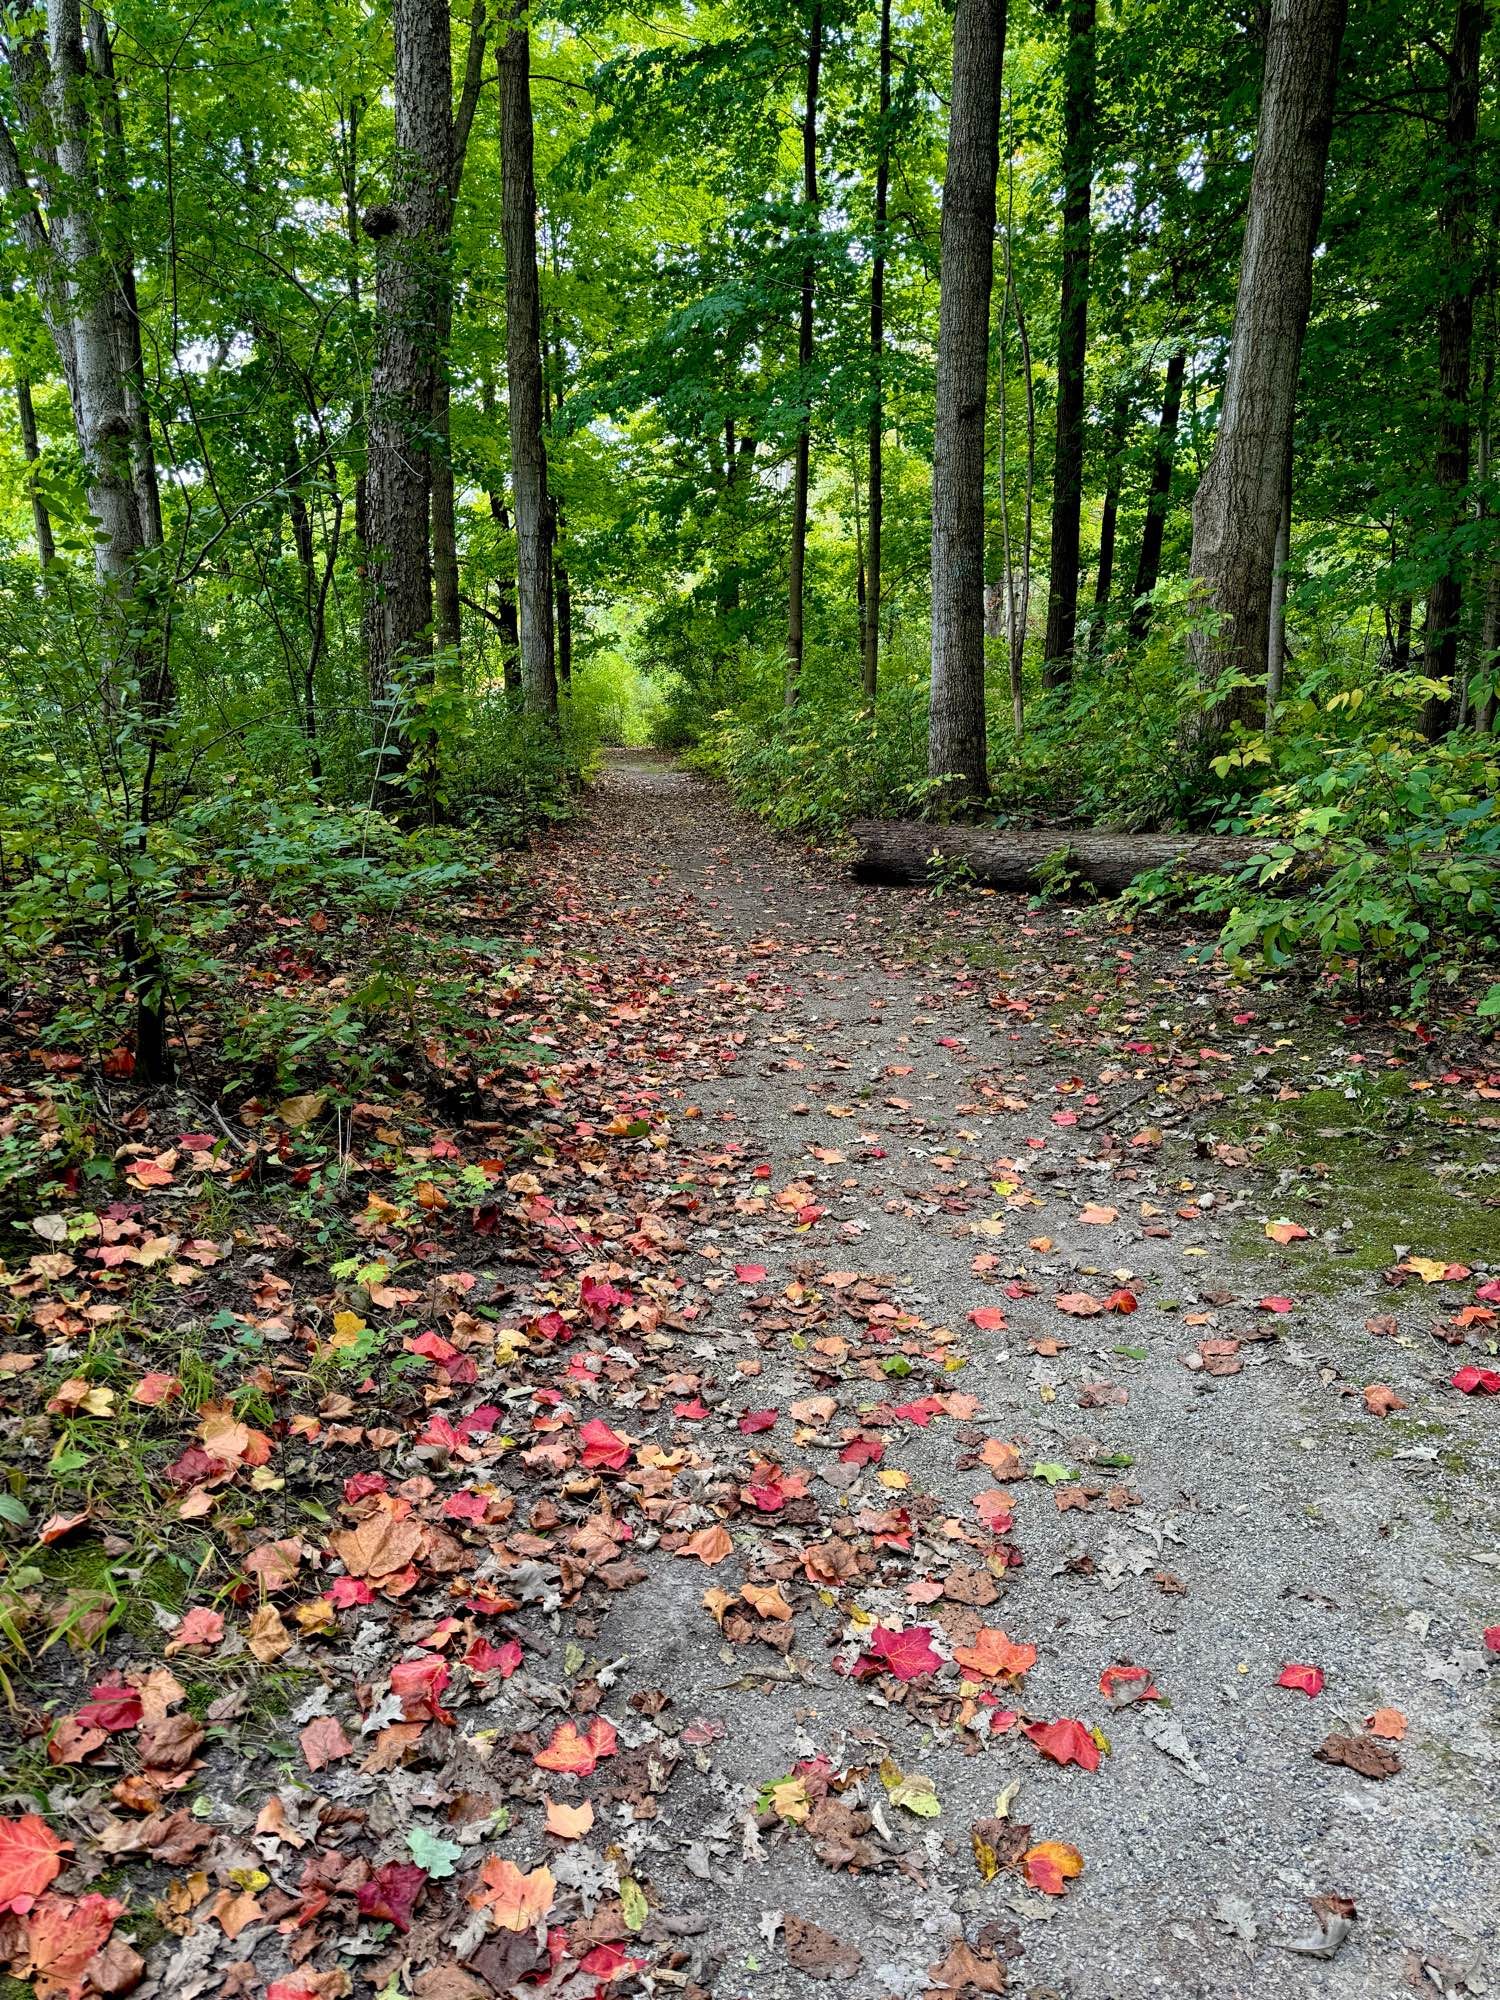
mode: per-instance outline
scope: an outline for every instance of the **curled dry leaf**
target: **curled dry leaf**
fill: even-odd
[[[1313,1754],[1319,1761],[1348,1768],[1367,1778],[1378,1781],[1398,1775],[1402,1767],[1396,1754],[1388,1749],[1372,1734],[1343,1735],[1331,1733]]]

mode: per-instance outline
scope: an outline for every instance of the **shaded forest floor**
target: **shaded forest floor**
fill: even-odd
[[[404,1085],[335,1115],[313,1092],[197,1124],[180,1102],[111,1103],[117,1184],[76,1187],[6,1244],[10,1330],[0,1362],[13,1466],[6,1621],[32,1657],[15,1657],[0,1891],[0,1960],[42,1991],[484,2000],[496,1995],[871,1996],[1478,1996],[1494,1989],[1500,1591],[1494,1346],[1500,1299],[1500,1060],[1234,984],[1187,932],[1132,936],[1013,900],[857,888],[733,814],[719,793],[638,755],[615,761],[580,824],[537,857],[525,893],[458,904],[473,1031],[423,1045]],[[11,1121],[34,1099],[35,1051],[5,1066]]]

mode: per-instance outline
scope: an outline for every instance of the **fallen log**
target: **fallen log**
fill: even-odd
[[[889,885],[926,885],[954,872],[984,887],[1027,893],[1081,881],[1103,895],[1117,895],[1145,871],[1175,867],[1185,874],[1232,874],[1271,851],[1270,843],[1242,836],[1090,830],[1060,827],[1003,828],[864,819],[851,828],[858,850],[852,869],[857,881]],[[1328,873],[1313,862],[1300,864],[1293,880],[1302,887]]]

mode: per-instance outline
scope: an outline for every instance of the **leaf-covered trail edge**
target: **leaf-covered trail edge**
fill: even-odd
[[[1311,1175],[1278,1178],[1258,1163],[1254,1115],[1327,1073],[1327,1044],[1170,938],[1111,937],[1061,911],[856,889],[735,817],[718,793],[641,757],[617,762],[582,825],[543,855],[525,975],[557,1059],[536,1069],[525,1134],[443,1127],[434,1158],[504,1156],[491,1195],[468,1211],[370,1195],[359,1224],[381,1277],[316,1293],[315,1344],[402,1318],[405,1365],[267,1428],[166,1391],[204,1463],[173,1461],[169,1505],[201,1505],[234,1551],[243,1586],[162,1620],[164,1660],[116,1635],[61,1723],[73,1790],[50,1822],[75,1850],[39,1891],[72,1941],[38,1991],[110,1991],[94,1933],[137,1936],[140,1993],[392,1994],[458,2000],[493,1994],[921,1995],[1014,1990],[1075,1996],[1483,1991],[1494,1928],[1496,1546],[1492,1272],[1440,1241],[1391,1242],[1384,1273],[1339,1263],[1344,1218]],[[1440,1096],[1444,1114],[1492,1133],[1500,1076],[1430,1060],[1421,1040],[1361,1022],[1339,1050]],[[285,1714],[249,1742],[244,1693],[196,1717],[183,1683],[250,1656],[286,1682]],[[257,1470],[290,1458],[287,1432],[338,1477],[324,1533]],[[23,1909],[3,1938],[13,1968],[52,1947]],[[312,1270],[265,1298],[297,1326]],[[85,1901],[105,1872],[114,1917]]]

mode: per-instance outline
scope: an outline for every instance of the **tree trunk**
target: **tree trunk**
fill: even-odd
[[[1258,723],[1263,705],[1257,691],[1267,657],[1271,575],[1302,346],[1311,298],[1313,255],[1321,214],[1345,0],[1270,0],[1264,83],[1232,339],[1216,446],[1195,500],[1191,571],[1195,622],[1188,647],[1206,703],[1184,729],[1184,745],[1204,755],[1232,721]],[[1218,683],[1234,676],[1244,683],[1218,693]]]
[[[1137,645],[1145,641],[1153,613],[1152,596],[1158,583],[1165,525],[1168,516],[1186,359],[1186,348],[1178,347],[1169,357],[1157,432],[1128,627],[1129,639]]]
[[[100,12],[91,8],[87,17],[88,56],[96,81],[102,125],[101,161],[106,199],[101,212],[115,240],[107,247],[112,279],[111,292],[123,402],[130,428],[130,460],[144,549],[161,547],[163,535],[159,480],[151,431],[129,215],[131,178],[127,168],[123,120],[108,28]]]
[[[885,281],[890,152],[891,60],[891,0],[881,0],[879,39],[879,122],[870,303],[871,410],[868,429],[868,533],[867,580],[862,638],[862,677],[865,700],[874,705],[878,683],[883,546],[883,369],[885,334]]]
[[[815,254],[809,239],[802,269],[798,352],[800,413],[795,458],[792,529],[789,562],[788,643],[784,702],[790,708],[797,700],[804,650],[804,591],[810,472],[811,409],[811,372],[814,350]],[[808,36],[803,137],[803,224],[811,240],[818,221],[817,123],[823,28],[821,0],[813,0]]]
[[[1064,686],[1071,677],[1077,624],[1080,534],[1084,460],[1085,382],[1091,247],[1090,214],[1096,115],[1096,0],[1068,0],[1064,114],[1062,252],[1056,435],[1047,621],[1043,673],[1047,686]]]
[[[78,0],[47,0],[47,30],[50,77],[47,98],[60,185],[68,193],[53,209],[53,244],[72,309],[71,344],[76,361],[75,422],[87,480],[90,508],[100,527],[95,539],[96,573],[116,604],[105,672],[113,682],[120,668],[127,639],[125,605],[131,590],[133,562],[145,543],[131,471],[131,425],[126,411],[115,333],[114,304],[95,227],[99,210],[88,118],[89,86]]]
[[[1000,103],[1006,20],[1006,0],[958,0],[954,26],[953,81],[941,228],[939,325],[933,465],[932,615],[928,774],[944,781],[954,802],[987,795],[984,626],[984,465],[989,329],[998,168]]]
[[[46,0],[44,41],[36,12],[27,10],[8,52],[15,100],[44,182],[51,234],[4,122],[0,118],[0,185],[11,199],[18,235],[38,262],[39,296],[68,385],[94,529],[95,568],[101,597],[99,687],[105,722],[116,727],[126,703],[134,703],[143,756],[117,765],[127,790],[133,786],[131,843],[140,869],[129,876],[120,925],[122,973],[135,998],[136,1066],[144,1081],[167,1081],[173,1066],[166,1028],[166,997],[146,848],[155,811],[167,708],[172,695],[167,623],[140,588],[139,559],[148,542],[136,477],[139,439],[119,331],[135,300],[127,232],[121,227],[122,161],[109,162],[111,95],[90,71],[79,0]],[[93,116],[102,99],[105,124],[96,131]],[[107,249],[100,229],[112,231]]]
[[[1264,728],[1267,734],[1272,733],[1283,686],[1286,652],[1287,565],[1289,561],[1293,476],[1292,456],[1289,449],[1284,471],[1282,499],[1274,548],[1269,618]]]
[[[1500,564],[1491,564],[1487,570],[1481,634],[1480,668],[1489,678],[1475,705],[1474,726],[1477,733],[1486,734],[1494,731],[1497,711],[1495,679],[1500,670]]]
[[[1401,598],[1398,605],[1396,634],[1390,664],[1394,674],[1405,674],[1410,667],[1413,612],[1414,608],[1412,596],[1408,594]]]
[[[529,36],[519,6],[499,57],[502,166],[502,223],[506,271],[507,369],[513,496],[516,522],[519,622],[523,703],[528,713],[553,720],[558,710],[551,579],[553,527],[544,432],[540,301],[536,247],[536,199],[534,178]]]
[[[1274,843],[1241,836],[1218,836],[1176,832],[1157,834],[1061,827],[1007,828],[869,820],[855,822],[850,830],[858,848],[853,868],[858,880],[899,885],[926,885],[946,867],[961,863],[976,883],[989,888],[1028,893],[1062,882],[1080,881],[1102,894],[1118,894],[1144,871],[1179,866],[1187,874],[1232,873],[1273,850]],[[1315,859],[1280,878],[1290,890],[1328,873]]]
[[[431,458],[431,524],[435,638],[439,647],[456,650],[461,642],[461,608],[454,469],[451,448],[449,355],[452,329],[452,277],[443,287],[441,321],[437,330],[437,361],[434,387]],[[463,83],[452,117],[444,263],[451,268],[451,233],[463,176],[468,141],[482,83],[487,36],[487,0],[476,0],[469,24]]]
[[[394,0],[395,90],[395,151],[391,206],[367,210],[363,225],[377,242],[376,345],[368,409],[367,531],[369,536],[365,627],[370,693],[389,758],[402,758],[399,677],[405,668],[431,654],[432,592],[429,558],[430,474],[434,396],[448,283],[448,192],[451,169],[451,60],[447,0]]]
[[[1457,0],[1452,43],[1447,57],[1448,93],[1444,130],[1445,172],[1438,221],[1442,243],[1443,289],[1437,311],[1440,412],[1433,476],[1439,493],[1440,524],[1451,535],[1462,523],[1470,466],[1471,426],[1469,408],[1473,322],[1481,271],[1476,253],[1476,145],[1480,87],[1480,59],[1488,0]],[[1428,698],[1422,717],[1424,735],[1434,741],[1453,725],[1459,706],[1454,680],[1458,670],[1463,608],[1463,554],[1450,544],[1428,596],[1424,635],[1424,673],[1449,683],[1449,693]]]
[[[340,172],[344,198],[344,222],[348,251],[345,282],[346,293],[354,322],[362,320],[363,304],[360,263],[360,226],[358,212],[359,172],[359,123],[363,102],[356,96],[350,103],[347,120],[340,120],[339,135]],[[351,437],[357,449],[363,444],[363,462],[357,457],[354,483],[354,526],[360,564],[367,567],[368,527],[368,425],[367,398],[358,387],[351,396]]]
[[[1123,457],[1130,416],[1129,384],[1122,383],[1117,390],[1108,437],[1107,483],[1101,511],[1100,542],[1089,638],[1089,652],[1096,656],[1103,651],[1106,627],[1106,615],[1111,595],[1117,543],[1118,512],[1123,472]]]
[[[496,579],[496,589],[499,605],[498,613],[492,621],[501,634],[503,680],[507,693],[518,693],[520,689],[519,654],[519,631],[515,587],[511,577],[502,573]],[[502,491],[490,486],[486,493],[493,523],[503,536],[510,538],[513,524]],[[496,417],[493,383],[487,369],[481,378],[480,391],[482,412],[493,427]]]
[[[48,587],[48,573],[55,559],[55,545],[50,514],[38,487],[38,470],[40,458],[39,439],[30,380],[18,364],[15,370],[15,388],[18,418],[27,473],[27,486],[44,589]]]
[[[457,651],[462,638],[455,482],[451,451],[451,386],[447,375],[446,358],[452,316],[448,325],[439,329],[441,355],[434,384],[431,432],[431,489],[430,518],[434,639],[439,649]]]

